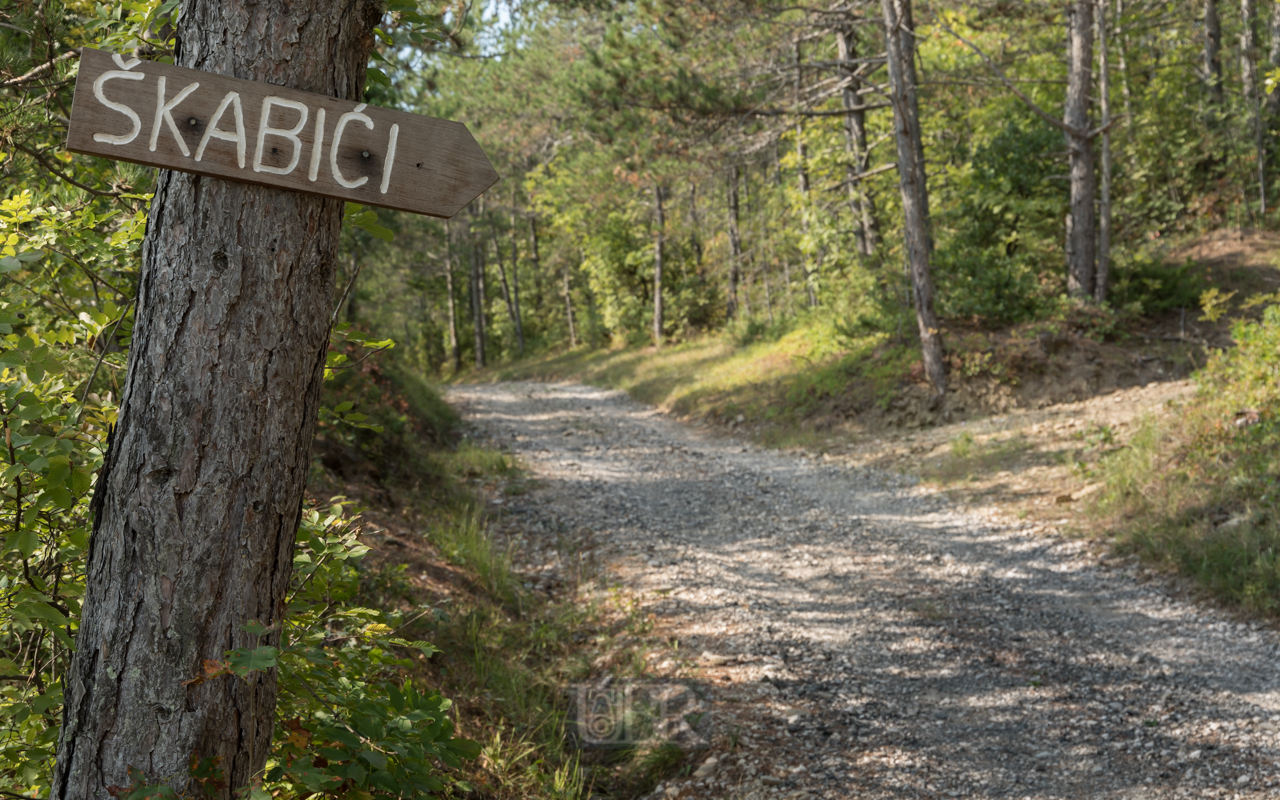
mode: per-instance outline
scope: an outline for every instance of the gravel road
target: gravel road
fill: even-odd
[[[480,431],[514,452],[539,480],[533,493],[503,500],[502,523],[526,539],[530,585],[547,589],[563,579],[565,538],[585,539],[610,580],[634,593],[681,648],[651,653],[650,675],[697,684],[720,731],[735,731],[736,750],[721,747],[697,773],[658,786],[654,798],[1075,798],[1280,797],[1280,637],[1273,628],[1239,622],[1223,611],[1195,603],[1125,562],[1109,563],[1087,544],[1035,531],[992,512],[961,511],[908,479],[812,458],[761,449],[677,422],[616,392],[569,384],[503,383],[454,388],[449,395]]]

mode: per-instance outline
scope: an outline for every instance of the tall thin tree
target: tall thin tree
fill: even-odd
[[[838,58],[844,65],[846,84],[842,91],[843,104],[846,111],[846,146],[850,160],[850,165],[847,170],[848,191],[851,208],[855,219],[855,236],[858,249],[862,255],[873,255],[877,242],[877,233],[874,215],[874,202],[865,183],[859,176],[868,171],[869,157],[867,144],[865,110],[858,100],[857,92],[858,82],[853,64],[857,57],[856,32],[841,27],[837,32]]]
[[[1096,189],[1095,161],[1090,132],[1090,96],[1093,70],[1094,0],[1074,0],[1067,10],[1068,44],[1068,80],[1063,120],[1068,153],[1070,197],[1070,208],[1066,223],[1067,284],[1068,294],[1079,297],[1092,297],[1094,292],[1097,236],[1095,207]]]
[[[796,153],[798,165],[798,177],[800,193],[802,233],[805,239],[809,239],[811,208],[811,194],[807,150],[803,121],[804,117],[797,114],[795,124]],[[818,303],[819,268],[815,261],[815,255],[805,252],[804,257],[804,275],[808,307],[816,307]],[[802,105],[803,82],[803,68],[800,42],[797,38],[794,47],[794,65],[795,69],[794,102],[795,107],[798,111]]]
[[[1112,156],[1111,149],[1110,74],[1108,48],[1108,20],[1107,13],[1109,0],[1097,0],[1096,24],[1099,55],[1099,73],[1097,82],[1101,117],[1101,179],[1099,203],[1099,225],[1097,263],[1094,290],[1094,300],[1099,304],[1104,303],[1107,297],[1109,278],[1110,256]]]
[[[1242,92],[1249,115],[1254,138],[1257,167],[1259,210],[1260,215],[1265,215],[1267,207],[1265,172],[1266,162],[1266,144],[1264,136],[1263,110],[1259,91],[1258,66],[1258,24],[1256,0],[1241,0],[1241,10],[1240,55]]]
[[[456,375],[461,369],[461,354],[457,320],[456,299],[453,269],[451,225],[450,220],[445,220],[445,269],[450,351],[453,367],[453,371]]]
[[[910,18],[910,0],[882,0],[886,39],[891,101],[894,114],[894,133],[897,147],[904,222],[904,235],[925,372],[939,399],[946,391],[946,371],[942,338],[933,304],[933,291],[929,263],[931,247],[929,231],[929,206],[924,164],[920,162],[921,149],[918,145],[917,91],[914,64],[907,58],[909,51],[903,41],[913,39],[916,33],[905,24]]]
[[[1211,115],[1221,115],[1225,104],[1222,61],[1220,56],[1222,32],[1217,0],[1204,0],[1203,13],[1203,72],[1211,107],[1210,111]]]
[[[474,346],[474,360],[476,368],[485,368],[487,359],[486,355],[487,333],[486,326],[485,267],[482,241],[473,227],[470,233],[471,266],[470,279],[470,293]]]
[[[735,163],[730,166],[728,184],[728,228],[730,248],[730,264],[727,295],[727,319],[732,320],[737,317],[739,301],[738,295],[741,276],[741,266],[742,250],[739,226],[739,166]]]
[[[514,321],[519,353],[523,355],[525,351],[525,343],[523,325],[523,314],[520,298],[520,282],[519,267],[517,189],[513,184],[511,199],[510,238],[511,260],[511,276],[514,313]]]
[[[654,186],[655,211],[654,263],[652,337],[656,347],[662,347],[664,338],[663,277],[663,263],[665,238],[664,188],[660,183]]]

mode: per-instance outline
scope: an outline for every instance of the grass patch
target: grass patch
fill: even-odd
[[[528,492],[529,481],[508,455],[464,439],[451,450],[432,450],[428,455],[444,479],[443,486],[416,492],[399,487],[397,516],[413,518],[412,530],[419,538],[407,550],[383,548],[379,566],[362,575],[359,604],[384,608],[419,608],[425,603],[438,608],[400,633],[410,639],[429,641],[441,651],[416,666],[413,679],[453,700],[460,734],[483,745],[478,761],[464,763],[459,775],[483,797],[498,800],[570,800],[602,792],[609,796],[636,796],[682,769],[689,771],[689,755],[674,743],[661,741],[617,750],[580,750],[571,732],[571,686],[611,675],[618,681],[642,679],[648,666],[644,654],[653,648],[654,622],[637,599],[616,590],[578,588],[593,575],[567,575],[570,586],[553,599],[523,589],[510,546],[488,525],[474,488]],[[444,591],[424,589],[413,576],[430,570],[443,575]],[[562,556],[573,552],[570,541],[560,542]],[[396,540],[412,538],[398,525]]]
[[[1193,577],[1206,591],[1230,604],[1264,615],[1280,615],[1280,418],[1280,306],[1270,306],[1260,320],[1239,322],[1233,330],[1237,348],[1215,355],[1197,378],[1200,387],[1195,401],[1159,421],[1147,418],[1128,445],[1103,458],[1098,469],[1107,485],[1094,510],[1104,522],[1115,527],[1122,548]]]
[[[949,484],[971,480],[1012,469],[1022,462],[1033,446],[1022,433],[1005,438],[979,439],[966,430],[950,439],[948,452],[939,458],[925,459],[920,468],[921,478],[938,483]]]
[[[790,443],[798,425],[816,414],[830,412],[853,414],[879,404],[883,408],[907,378],[919,358],[915,346],[894,344],[882,333],[851,339],[818,316],[762,334],[736,329],[657,349],[650,346],[633,346],[608,349],[581,349],[546,355],[464,376],[465,380],[570,380],[624,390],[638,400],[681,415],[716,418],[727,422],[764,423],[794,430],[760,433],[776,444]]]

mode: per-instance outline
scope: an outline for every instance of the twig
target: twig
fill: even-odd
[[[86,407],[87,397],[91,390],[92,384],[104,359],[108,353],[110,342],[119,326],[127,315],[130,309],[136,301],[134,297],[121,313],[108,336],[102,352],[99,356],[90,377],[85,386],[85,390],[80,402],[80,410],[77,415],[76,423],[80,422]]]
[[[746,116],[780,117],[782,116],[813,117],[844,116],[852,112],[867,111],[891,107],[890,102],[859,105],[832,111],[805,111],[778,109],[766,109],[750,110],[746,112]]]
[[[1066,133],[1073,138],[1080,139],[1091,139],[1087,131],[1081,131],[1052,116],[1041,108],[1017,87],[1005,74],[994,61],[973,43],[956,32],[939,16],[935,15],[935,23],[973,50],[995,74],[1005,86],[1027,105],[1029,109],[1053,126]]]
[[[329,327],[332,329],[336,321],[338,315],[343,305],[346,301],[362,268],[363,264],[357,264],[355,270],[348,283],[342,295],[331,316]]]
[[[390,348],[393,345],[385,345],[385,346],[378,348],[367,353],[357,360],[348,364],[340,365],[326,368],[332,370],[353,368],[371,356]]]
[[[25,74],[2,82],[0,86],[7,87],[14,86],[28,81],[44,73],[58,63],[73,56],[77,56],[81,53],[79,47],[66,52],[59,56],[34,68]]]
[[[45,160],[42,155],[20,144],[14,143],[15,147],[38,161],[47,170],[59,178],[83,190],[99,196],[114,197],[121,197],[124,192],[108,191],[101,191],[80,182],[64,174]]]

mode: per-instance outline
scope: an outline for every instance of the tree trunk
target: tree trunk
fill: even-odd
[[[1110,91],[1107,27],[1107,7],[1109,0],[1098,0],[1096,25],[1099,53],[1099,68],[1098,91],[1100,99],[1101,124],[1103,128],[1101,147],[1101,180],[1099,206],[1099,225],[1097,266],[1094,289],[1094,299],[1100,305],[1106,301],[1108,289],[1111,222],[1111,173],[1112,169],[1110,123]]]
[[[1280,70],[1280,9],[1273,5],[1268,25],[1269,39],[1269,60],[1271,68]],[[1280,89],[1266,94],[1266,125],[1273,128],[1280,118]]]
[[[654,268],[652,336],[656,347],[661,347],[663,343],[663,328],[664,324],[663,313],[663,261],[664,239],[664,188],[659,185],[654,188],[655,202],[655,227],[656,227],[654,256],[655,260]]]
[[[1220,53],[1221,49],[1221,26],[1216,0],[1204,0],[1204,12],[1203,16],[1204,34],[1203,68],[1211,109],[1211,118],[1221,114],[1224,106],[1223,72]]]
[[[513,301],[506,269],[503,263],[499,241],[494,239],[495,259],[499,271],[500,287],[504,303],[517,338],[518,353],[523,354],[523,338],[520,331],[519,320]]]
[[[768,276],[768,263],[766,262],[761,267],[761,278],[763,286],[767,316],[770,326],[774,324],[775,320],[773,311],[770,287]]]
[[[807,152],[804,134],[803,117],[797,116],[795,124],[796,148],[798,167],[798,175],[802,207],[801,219],[803,238],[808,239],[810,227],[811,200],[809,175],[807,169]],[[816,307],[818,303],[818,269],[812,256],[804,253],[804,273],[808,307]],[[795,106],[798,111],[801,107],[803,79],[801,49],[798,39],[794,48],[796,74],[794,90]]]
[[[1122,27],[1124,23],[1125,5],[1124,0],[1116,0],[1115,26],[1117,38],[1118,66],[1121,78],[1126,128],[1131,128],[1133,121],[1132,95],[1130,78],[1127,64],[1128,36],[1127,29]]]
[[[519,353],[523,355],[525,351],[520,293],[518,247],[516,199],[516,192],[513,186],[512,194],[510,239],[511,251],[511,273],[513,304],[513,317]]]
[[[227,800],[264,766],[271,743],[277,690],[275,672],[253,672],[248,681],[225,678],[185,687],[206,659],[222,660],[227,649],[256,645],[259,639],[241,628],[252,619],[275,628],[264,643],[278,644],[327,351],[343,208],[341,200],[161,170],[149,213],[136,320],[119,417],[94,495],[94,528],[87,556],[87,584],[74,659],[65,681],[65,709],[50,797],[60,800],[100,800],[112,786],[130,786],[130,766],[190,797],[201,792],[189,779],[190,758],[217,758],[226,780],[213,799]],[[380,4],[366,0],[298,0],[291,4],[244,5],[186,0],[179,15],[176,62],[184,66],[358,101]]]
[[[920,153],[914,133],[919,131],[918,119],[914,119],[918,105],[915,99],[914,71],[903,42],[912,38],[915,33],[903,27],[903,21],[910,19],[910,0],[882,0],[886,34],[891,100],[894,112],[894,130],[897,147],[904,222],[904,234],[925,372],[938,397],[945,393],[946,377],[943,344],[933,306],[933,292],[929,267],[930,250],[928,196],[923,163],[919,163]]]
[[[536,222],[536,216],[531,215],[529,219],[530,235],[530,258],[535,294],[534,301],[536,310],[541,310],[543,303],[539,245]]]
[[[869,164],[866,139],[865,111],[853,109],[859,108],[853,67],[846,67],[848,84],[842,94],[846,115],[846,145],[851,161],[847,174],[850,205],[856,222],[855,237],[859,253],[868,257],[874,253],[877,241],[877,232],[875,226],[873,201],[864,183],[854,177],[867,171]],[[842,61],[851,61],[857,57],[855,33],[842,29],[837,31],[838,58]]]
[[[1257,18],[1256,0],[1241,0],[1241,21],[1240,46],[1241,74],[1243,94],[1250,116],[1253,129],[1258,167],[1257,171],[1260,215],[1265,215],[1267,207],[1265,177],[1266,152],[1257,67],[1258,55]]]
[[[449,329],[450,351],[453,364],[453,371],[456,375],[461,370],[461,357],[458,330],[451,246],[451,229],[450,220],[445,220],[445,268]]]
[[[1093,0],[1075,0],[1068,10],[1068,83],[1063,122],[1073,133],[1066,133],[1069,160],[1070,204],[1066,241],[1069,295],[1077,297],[1093,297],[1095,284],[1096,228],[1095,208],[1096,186],[1094,155],[1091,141],[1088,137],[1090,126],[1089,106],[1092,83]]]
[[[359,251],[359,241],[358,237],[353,237],[350,259],[350,270],[349,285],[344,294],[346,298],[346,307],[343,314],[347,323],[354,323],[357,318],[357,302],[356,298],[358,279],[360,268],[358,261]]]
[[[486,337],[484,269],[483,252],[473,233],[471,245],[472,265],[470,277],[471,289],[471,306],[476,368],[483,368],[486,364]]]
[[[694,262],[697,273],[701,275],[703,255],[703,245],[699,234],[700,228],[700,220],[698,214],[697,181],[690,181],[690,219],[691,225],[690,242],[694,252]]]
[[[727,319],[732,320],[736,318],[738,309],[738,289],[741,273],[741,242],[739,228],[739,196],[738,191],[739,167],[735,164],[730,166],[729,177],[729,235],[731,255],[728,288]]]
[[[926,163],[923,142],[923,137],[919,106],[918,79],[916,70],[917,52],[915,28],[913,16],[913,5],[911,0],[899,3],[902,13],[899,26],[902,35],[898,41],[902,49],[902,67],[907,80],[912,88],[909,97],[911,108],[909,119],[911,127],[911,136],[915,146],[916,154],[915,164],[917,169],[919,185],[927,187],[925,167]],[[930,254],[933,247],[931,220],[926,202],[925,209],[925,231]]]
[[[563,290],[566,312],[566,318],[567,322],[571,348],[575,348],[578,344],[571,293],[569,268],[566,266],[563,272]]]

